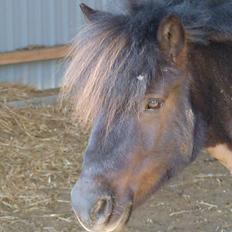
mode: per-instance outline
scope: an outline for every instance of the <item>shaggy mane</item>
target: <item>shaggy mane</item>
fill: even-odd
[[[155,0],[153,1],[140,1],[142,4],[136,7],[128,8],[128,14],[114,15],[109,13],[105,13],[101,15],[91,23],[90,23],[80,32],[75,41],[71,52],[73,58],[65,76],[65,80],[63,86],[63,96],[71,96],[75,111],[75,115],[85,122],[91,122],[95,119],[102,109],[107,109],[106,121],[107,125],[118,115],[126,114],[137,110],[137,105],[143,98],[152,80],[157,79],[157,71],[160,65],[161,55],[157,46],[156,36],[158,27],[161,20],[166,16],[170,14],[176,14],[181,20],[185,28],[190,43],[207,43],[211,40],[230,40],[232,37],[231,20],[232,22],[232,1],[220,1],[207,0],[203,1],[183,0]],[[144,80],[136,78],[142,75]]]

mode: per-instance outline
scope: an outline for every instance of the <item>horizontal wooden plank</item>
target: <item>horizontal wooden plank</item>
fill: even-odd
[[[67,56],[70,49],[70,45],[61,45],[63,46],[59,46],[47,48],[43,48],[37,49],[39,48],[28,50],[16,51],[14,52],[0,53],[0,65],[18,64],[23,63],[27,63],[31,62],[42,61],[58,59],[65,58],[63,57]]]
[[[24,100],[13,101],[5,103],[8,107],[11,107],[21,109],[31,107],[42,107],[46,106],[53,105],[57,104],[59,100],[57,99],[59,99],[58,95],[51,95],[53,96],[49,96],[37,97],[33,98]]]

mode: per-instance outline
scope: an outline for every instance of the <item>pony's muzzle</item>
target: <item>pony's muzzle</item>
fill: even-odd
[[[109,194],[104,191],[91,192],[86,192],[79,188],[75,185],[73,189],[71,194],[72,204],[73,209],[80,223],[87,231],[91,231],[91,229],[102,225],[106,225],[109,220],[113,210],[113,202],[112,198]]]

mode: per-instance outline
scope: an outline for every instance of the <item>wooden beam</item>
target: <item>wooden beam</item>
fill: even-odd
[[[28,50],[16,51],[12,52],[0,53],[0,66],[14,64],[27,63],[39,61],[43,61],[50,60],[59,59],[63,58],[67,56],[70,49],[70,45],[61,45],[63,46],[59,46],[47,48],[43,48],[37,49],[39,48]]]
[[[9,107],[13,107],[14,108],[21,109],[31,107],[42,107],[50,105],[54,105],[58,103],[59,99],[59,96],[57,95],[53,95],[51,96],[35,97],[30,99],[22,100],[20,100],[8,102],[4,103]]]

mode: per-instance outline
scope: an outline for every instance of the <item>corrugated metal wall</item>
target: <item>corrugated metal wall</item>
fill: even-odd
[[[120,6],[119,2],[111,0],[27,0],[0,0],[0,52],[12,51],[32,46],[52,46],[69,43],[82,26],[84,21],[78,5],[82,2],[86,3],[95,8],[102,9],[108,9],[114,6],[113,11],[120,11]],[[6,82],[21,83],[31,85],[41,89],[58,87],[63,76],[64,66],[61,61],[55,61],[46,61],[27,64],[11,65],[0,67],[0,82]]]

